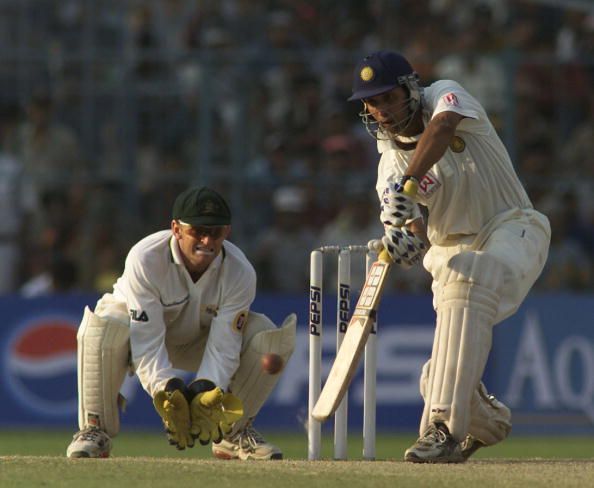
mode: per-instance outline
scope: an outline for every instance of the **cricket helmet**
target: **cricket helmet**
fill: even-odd
[[[386,93],[399,86],[403,87],[408,95],[408,105],[409,117],[405,123],[408,124],[420,106],[421,98],[421,92],[418,75],[405,57],[398,53],[390,51],[376,51],[364,57],[355,67],[352,89],[352,94],[348,101],[362,100]],[[377,138],[377,130],[370,130],[371,121],[368,114],[365,110],[361,115],[368,130]]]

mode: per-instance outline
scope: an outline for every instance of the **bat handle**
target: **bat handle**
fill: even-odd
[[[392,262],[392,260],[388,252],[384,247],[380,252],[378,256],[378,260],[383,262],[390,263]]]

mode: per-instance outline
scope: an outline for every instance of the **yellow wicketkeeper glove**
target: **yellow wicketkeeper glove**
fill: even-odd
[[[187,388],[181,379],[177,378],[169,380],[164,390],[157,392],[153,399],[153,403],[156,409],[163,421],[170,443],[174,445],[180,450],[194,446],[194,440],[190,432],[190,407],[186,395]]]
[[[219,442],[224,434],[228,434],[231,430],[234,423],[243,416],[243,406],[241,400],[231,393],[224,393],[220,387],[216,387],[213,382],[206,380],[195,380],[189,387],[190,392],[195,395],[190,404],[190,411],[191,423],[190,432],[193,437],[198,439],[201,444],[205,445],[212,441]]]

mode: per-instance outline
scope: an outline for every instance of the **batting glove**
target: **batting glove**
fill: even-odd
[[[383,224],[398,227],[403,226],[407,220],[412,218],[416,203],[415,201],[418,190],[419,183],[417,179],[411,176],[403,176],[400,180],[393,188],[391,186],[385,189],[382,199],[381,211],[380,218]]]
[[[421,261],[426,247],[423,241],[412,232],[406,228],[402,227],[385,226],[385,234],[382,239],[382,243],[393,261],[404,268],[409,268]]]

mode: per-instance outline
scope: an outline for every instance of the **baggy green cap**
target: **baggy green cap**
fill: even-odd
[[[223,197],[217,192],[207,187],[193,187],[181,193],[176,199],[173,206],[172,218],[194,226],[207,225],[205,226],[228,225],[231,223],[231,213],[229,207]]]

